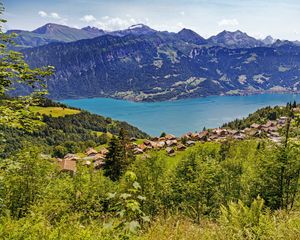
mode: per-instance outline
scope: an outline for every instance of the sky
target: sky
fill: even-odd
[[[67,25],[71,27],[81,28],[87,26],[94,26],[108,31],[123,29],[135,24],[142,23],[147,25],[156,30],[166,30],[172,32],[177,32],[183,28],[188,28],[193,30],[205,38],[216,34],[224,30],[232,31],[239,30],[245,32],[249,35],[258,38],[263,38],[269,35],[275,38],[293,40],[300,40],[300,0],[2,0],[5,8],[5,12],[4,16],[8,22],[5,26],[6,30],[11,29],[33,30],[49,22]]]

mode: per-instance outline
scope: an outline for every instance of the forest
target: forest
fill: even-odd
[[[281,116],[287,116],[289,120],[281,132],[284,140],[278,144],[263,138],[199,143],[174,156],[169,156],[163,151],[148,151],[145,155],[133,156],[129,137],[148,138],[147,134],[127,124],[93,114],[77,109],[79,113],[57,117],[47,114],[42,115],[31,110],[40,107],[59,107],[63,109],[68,107],[45,99],[47,91],[45,81],[56,70],[49,66],[38,68],[32,68],[24,61],[22,54],[7,49],[7,43],[11,44],[13,36],[5,35],[1,26],[0,35],[0,189],[0,239],[160,239],[298,239],[300,235],[300,205],[299,188],[300,166],[300,143],[298,139],[299,120],[294,116],[292,109],[299,106],[290,103],[283,107],[267,108],[258,111],[247,118],[229,123],[223,126],[234,129],[243,129],[259,119],[263,121],[275,119]],[[92,164],[88,166],[78,163],[76,173],[61,172],[55,157],[64,151],[74,153],[83,151],[86,147],[107,143],[108,151],[103,169],[95,170]],[[14,88],[15,84],[22,84],[33,89],[30,95],[14,98],[8,97],[8,93]]]

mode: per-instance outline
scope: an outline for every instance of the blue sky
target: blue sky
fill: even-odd
[[[19,29],[32,30],[46,23],[51,22],[63,24],[73,27],[83,27],[88,25],[95,26],[108,30],[122,29],[137,23],[144,23],[158,30],[178,31],[184,27],[192,29],[205,37],[212,36],[225,29],[233,31],[238,29],[247,33],[252,36],[262,38],[267,35],[271,35],[276,38],[294,40],[300,40],[300,0],[3,0],[6,11],[5,16],[8,21],[6,29]]]

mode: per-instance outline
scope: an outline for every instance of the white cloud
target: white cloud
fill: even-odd
[[[181,16],[185,16],[185,12],[183,11],[181,11],[180,14]]]
[[[49,15],[54,19],[61,19],[61,18],[58,13],[53,12]]]
[[[237,19],[233,18],[234,19],[222,19],[222,20],[218,22],[218,26],[223,27],[234,27],[239,25],[239,23]]]
[[[89,23],[92,22],[96,21],[96,18],[92,15],[85,15],[84,17],[80,18],[81,21]]]
[[[130,26],[139,23],[133,18],[127,19],[123,19],[119,17],[114,17],[104,16],[100,20],[96,22],[96,26],[102,29],[104,29],[110,31],[118,30],[122,29],[127,28]]]
[[[41,11],[38,12],[39,16],[43,17],[47,17],[48,15],[46,12],[41,10]]]
[[[66,18],[61,17],[58,13],[54,12],[48,13],[44,11],[40,10],[38,13],[39,16],[41,17],[51,19],[56,21],[54,22],[58,22],[58,23],[66,25],[68,19]]]

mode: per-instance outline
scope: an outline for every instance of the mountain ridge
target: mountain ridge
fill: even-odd
[[[55,99],[91,97],[107,97],[122,98],[137,101],[158,101],[214,95],[234,95],[254,93],[269,91],[298,91],[300,77],[300,48],[290,42],[269,47],[241,48],[226,48],[219,46],[211,46],[191,44],[182,39],[176,33],[156,32],[151,34],[141,35],[127,35],[123,37],[108,35],[67,43],[55,43],[23,51],[26,60],[34,67],[46,65],[53,65],[57,71],[48,82],[50,97]]]

